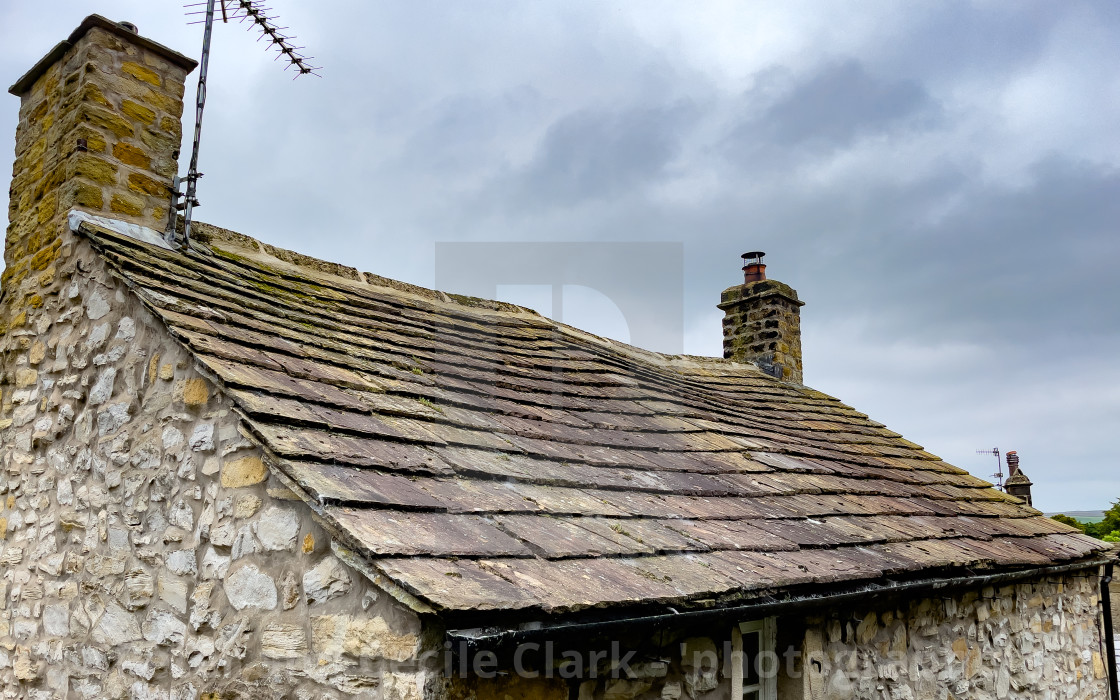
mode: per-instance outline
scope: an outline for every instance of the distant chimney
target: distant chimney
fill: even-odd
[[[1014,476],[1018,471],[1019,459],[1016,451],[1009,451],[1006,455],[1006,461],[1007,463],[1009,476]]]
[[[1009,476],[1004,486],[1006,493],[1022,500],[1029,506],[1033,506],[1032,499],[1031,488],[1033,484],[1019,468],[1019,459],[1016,451],[1009,451],[1006,456],[1009,474]]]
[[[805,304],[799,300],[795,290],[783,283],[767,279],[763,252],[756,251],[743,254],[744,284],[727,288],[722,294],[719,308],[723,310],[724,357],[736,361],[753,363],[769,374],[787,382],[802,383],[803,379],[799,308]]]
[[[69,210],[75,208],[163,230],[168,219],[169,189],[177,168],[185,78],[197,62],[137,34],[135,25],[91,15],[8,90],[21,100],[16,138],[3,278],[4,290],[52,269],[66,234],[64,223]]]

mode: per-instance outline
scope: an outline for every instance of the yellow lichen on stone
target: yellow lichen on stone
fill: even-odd
[[[42,341],[36,340],[32,345],[29,352],[28,362],[32,365],[38,365],[45,358],[46,352],[46,346]]]
[[[148,370],[148,381],[149,385],[153,384],[158,375],[160,354],[155,352],[149,361]]]
[[[259,457],[246,457],[226,462],[223,466],[221,473],[221,486],[228,488],[239,488],[253,485],[263,482],[267,476],[267,469]]]
[[[55,240],[54,242],[35,253],[30,260],[30,267],[34,270],[45,270],[58,256],[58,252],[61,245],[61,241]]]
[[[315,540],[313,535],[311,533],[307,533],[303,541],[302,548],[303,553],[307,554],[313,552],[315,544]]]
[[[169,190],[167,185],[140,173],[131,173],[128,178],[128,188],[138,193],[155,196],[164,196],[168,194]]]
[[[75,176],[83,177],[100,184],[115,184],[118,167],[96,156],[89,154],[82,154],[75,160],[74,171]]]
[[[113,155],[124,164],[144,168],[150,167],[151,159],[143,150],[122,142],[119,142],[113,145]]]
[[[155,112],[148,108],[135,102],[128,100],[122,100],[121,111],[128,116],[138,121],[148,124],[154,123],[155,118]]]
[[[52,266],[53,267],[49,267],[38,276],[38,281],[41,287],[45,287],[49,286],[54,282],[56,275],[56,268]]]
[[[9,328],[15,328],[23,326],[26,322],[27,318],[27,314],[26,311],[21,311],[13,317],[9,324]]]
[[[95,126],[106,129],[113,133],[117,138],[132,137],[135,131],[130,123],[125,119],[116,113],[100,108],[90,106],[86,108],[84,116],[89,123]]]
[[[143,202],[137,198],[119,193],[113,193],[110,203],[110,210],[116,213],[120,213],[132,216],[138,216],[142,214],[143,208]]]
[[[158,74],[150,69],[133,62],[124,62],[121,66],[121,71],[125,74],[151,84],[157,87],[161,86],[161,80]]]
[[[175,384],[174,393],[175,400],[184,403],[185,405],[195,407],[205,405],[209,398],[209,393],[206,381],[200,378],[194,378],[181,380]],[[171,365],[165,365],[166,368]]]
[[[44,195],[38,206],[37,213],[38,222],[41,224],[45,223],[53,217],[57,211],[58,196],[57,191],[52,191]]]
[[[42,296],[37,294],[33,294],[28,300],[28,304],[33,308],[37,309],[43,307],[44,300]]]
[[[70,184],[62,199],[61,209],[69,209],[76,206],[96,210],[102,209],[104,205],[104,198],[100,188],[90,183],[78,181]]]

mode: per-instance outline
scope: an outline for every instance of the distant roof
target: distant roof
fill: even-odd
[[[750,365],[709,358],[661,355],[584,333],[510,304],[450,296],[291,253],[221,229],[198,225],[198,250],[182,255],[83,223],[80,227],[110,266],[224,389],[276,468],[346,546],[361,555],[374,570],[436,611],[515,610],[566,613],[592,607],[741,599],[755,592],[812,583],[824,584],[963,567],[1025,567],[1084,559],[1104,546],[1048,518],[819,391],[780,382]]]

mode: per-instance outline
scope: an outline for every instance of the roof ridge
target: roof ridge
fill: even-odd
[[[429,302],[449,304],[472,309],[528,315],[532,318],[550,325],[560,332],[596,346],[625,354],[630,359],[656,366],[671,366],[675,369],[701,369],[705,366],[744,370],[768,377],[752,363],[743,363],[723,358],[702,356],[683,353],[663,353],[602,336],[569,324],[549,318],[530,308],[508,302],[446,292],[386,277],[349,266],[269,244],[245,234],[204,222],[192,222],[192,244],[210,252],[214,249],[237,256],[241,254],[256,263],[291,268],[302,275],[312,272],[316,276],[332,278],[345,282],[419,297]],[[134,231],[108,226],[113,220],[97,216],[99,227],[144,243],[153,244],[152,240],[135,235]],[[76,231],[83,218],[72,221],[72,228]]]

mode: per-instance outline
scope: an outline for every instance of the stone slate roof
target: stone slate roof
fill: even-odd
[[[563,613],[595,606],[733,600],[779,588],[971,568],[1038,566],[1083,559],[1103,545],[1052,521],[824,393],[779,382],[750,366],[707,358],[660,355],[585,334],[512,305],[443,295],[279,250],[231,232],[199,225],[199,249],[186,256],[84,224],[80,227],[110,266],[217,380],[281,472],[343,542],[376,570],[435,611],[516,610]]]

